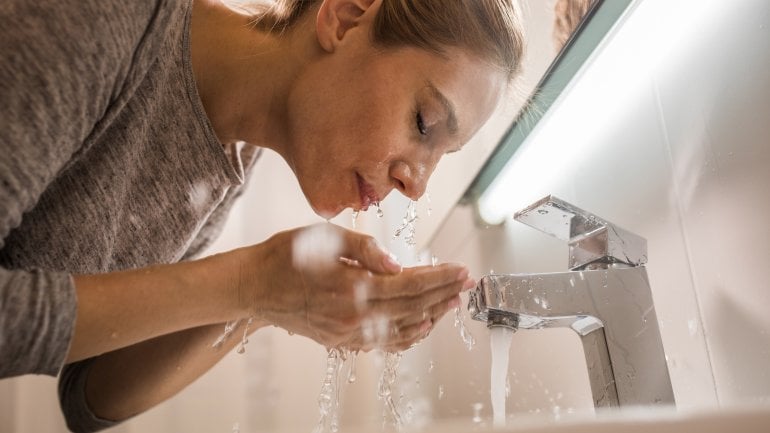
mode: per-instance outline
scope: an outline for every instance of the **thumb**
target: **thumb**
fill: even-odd
[[[349,260],[355,260],[362,267],[372,272],[376,273],[395,274],[401,272],[402,267],[394,255],[386,250],[373,237],[352,231],[346,231],[344,236],[342,256],[344,262],[349,263]]]

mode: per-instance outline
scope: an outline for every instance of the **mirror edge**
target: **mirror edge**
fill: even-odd
[[[475,203],[489,186],[539,122],[565,88],[634,0],[596,0],[587,13],[576,30],[556,57],[534,89],[524,107],[518,114],[460,200],[461,204]],[[520,119],[527,119],[526,123]]]

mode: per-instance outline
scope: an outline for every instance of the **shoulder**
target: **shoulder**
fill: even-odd
[[[109,57],[111,53],[130,53],[147,35],[148,31],[156,31],[184,9],[190,1],[176,0],[42,0],[35,1],[23,0],[4,0],[0,6],[0,42],[6,47],[16,46],[37,54],[53,55],[75,51],[85,55],[98,53]]]

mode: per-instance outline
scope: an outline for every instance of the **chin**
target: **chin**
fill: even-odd
[[[314,204],[308,200],[308,202],[314,212],[319,216],[327,220],[335,217],[342,212],[345,208],[342,206],[322,206],[324,205],[319,206]]]

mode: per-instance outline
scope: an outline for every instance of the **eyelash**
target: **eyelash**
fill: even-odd
[[[420,135],[425,136],[429,133],[428,132],[421,112],[417,111],[415,118],[417,129],[420,134]]]

